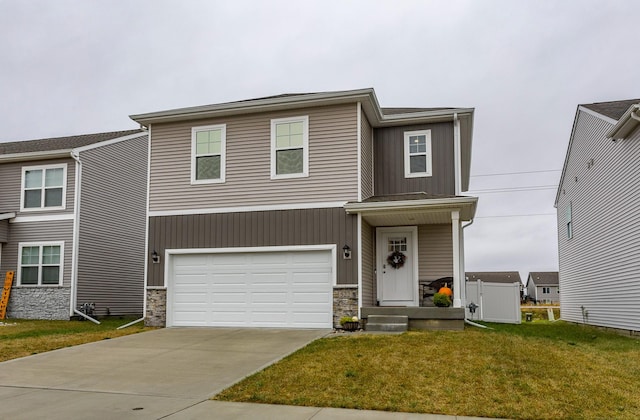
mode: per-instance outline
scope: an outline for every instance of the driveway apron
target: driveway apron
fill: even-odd
[[[63,349],[0,363],[0,418],[22,419],[83,418],[105,419],[140,418],[161,418],[178,412],[206,400],[237,381],[267,366],[329,332],[324,330],[201,328],[167,328]]]

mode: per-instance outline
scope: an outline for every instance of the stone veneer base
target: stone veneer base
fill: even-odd
[[[14,287],[11,291],[7,311],[7,318],[20,319],[70,320],[70,287]]]

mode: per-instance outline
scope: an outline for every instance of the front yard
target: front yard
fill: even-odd
[[[533,419],[586,418],[640,419],[640,341],[591,328],[559,322],[553,323],[539,321],[520,325],[490,325],[496,330],[485,330],[469,327],[464,332],[411,332],[399,335],[342,334],[319,340],[270,367],[214,397],[219,400],[428,413],[454,415]]]
[[[121,318],[117,317],[102,320],[100,326],[89,321],[57,321],[35,320],[0,320],[0,362],[70,346],[137,333],[146,330],[141,322],[125,329],[117,330],[116,328],[134,320],[133,318]]]

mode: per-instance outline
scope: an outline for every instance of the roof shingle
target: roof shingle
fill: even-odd
[[[133,130],[129,130],[90,134],[62,137],[0,143],[0,155],[16,154],[23,153],[38,152],[71,149],[89,145],[137,133],[145,133],[142,130],[137,129]]]
[[[640,103],[640,99],[631,99],[629,100],[623,100],[617,101],[603,102],[588,104],[582,104],[582,106],[612,119],[619,120],[622,116],[629,108],[631,105],[635,104]]]

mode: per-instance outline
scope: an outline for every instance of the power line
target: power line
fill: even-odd
[[[520,217],[524,217],[545,216],[555,216],[558,214],[554,213],[537,213],[533,214],[523,214],[505,215],[483,216],[476,216],[475,219],[488,218],[503,218]]]
[[[557,170],[546,170],[526,171],[514,172],[502,173],[484,174],[474,175],[469,176],[471,177],[478,177],[499,176],[513,175],[526,174],[542,173],[553,172],[560,172],[563,170],[559,169],[555,169]]]
[[[539,186],[516,187],[486,189],[482,190],[473,190],[467,191],[472,194],[478,194],[480,193],[485,194],[496,193],[500,193],[521,192],[528,191],[549,190],[556,189],[559,187],[556,185],[537,185]]]

